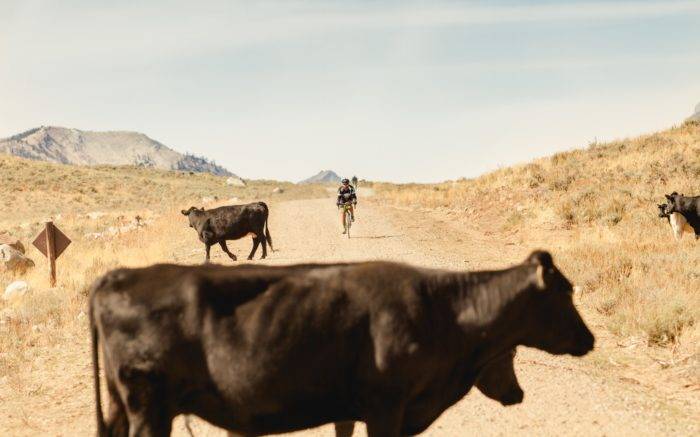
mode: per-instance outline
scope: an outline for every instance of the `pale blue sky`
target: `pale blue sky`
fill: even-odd
[[[428,182],[477,175],[486,171],[588,143],[649,132],[680,123],[700,100],[700,1],[512,1],[496,2],[432,1],[288,1],[269,2],[203,1],[124,2],[0,0],[0,138],[40,125],[56,125],[89,130],[138,130],[180,151],[189,151],[209,157],[243,177],[298,180],[326,168],[375,180]]]

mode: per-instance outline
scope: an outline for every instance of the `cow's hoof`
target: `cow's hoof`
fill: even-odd
[[[513,390],[505,394],[501,397],[500,402],[503,406],[509,406],[518,404],[523,402],[524,396],[524,392],[520,389],[516,389],[518,390]]]
[[[253,258],[254,257],[250,256],[246,259],[251,260],[253,260]]]

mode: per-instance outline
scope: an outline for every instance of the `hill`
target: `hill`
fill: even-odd
[[[671,346],[675,357],[686,356],[694,383],[700,384],[700,241],[689,235],[679,242],[674,240],[668,222],[658,217],[657,203],[665,203],[664,194],[676,191],[690,195],[700,195],[700,122],[689,121],[680,126],[649,135],[602,144],[594,143],[585,148],[560,153],[525,164],[497,170],[474,179],[464,179],[436,184],[373,184],[377,201],[410,210],[412,214],[430,214],[449,225],[450,234],[462,235],[465,229],[478,229],[487,241],[532,248],[543,247],[551,250],[567,275],[577,284],[580,295],[604,320],[605,325],[611,332],[626,338],[623,342],[640,341],[653,346]]]
[[[694,112],[686,121],[693,121],[700,122],[700,103],[695,107],[695,111]]]
[[[204,158],[177,152],[141,133],[124,131],[95,132],[59,127],[43,126],[0,140],[0,152],[30,159],[64,164],[81,165],[130,165],[167,170],[177,170],[210,173],[221,176],[234,176],[230,171]]]
[[[161,170],[136,166],[76,166],[44,162],[0,154],[0,172],[2,179],[0,186],[0,210],[5,211],[0,216],[0,232],[4,230],[29,238],[37,222],[52,216],[79,216],[92,211],[113,212],[117,215],[123,214],[127,211],[161,211],[205,204],[207,199],[227,201],[233,197],[242,200],[270,200],[274,188],[279,187],[283,189],[281,194],[274,194],[274,198],[281,199],[326,195],[320,187],[300,186],[290,183],[251,180],[241,187],[227,184],[227,177],[203,173]],[[28,222],[33,224],[27,229],[20,229],[19,225]]]
[[[338,183],[341,181],[341,177],[337,175],[334,171],[330,170],[323,170],[311,177],[306,179],[299,182],[299,184],[326,183]]]

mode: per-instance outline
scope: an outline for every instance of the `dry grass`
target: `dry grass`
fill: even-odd
[[[84,316],[86,298],[91,281],[100,274],[119,265],[141,265],[171,259],[163,243],[173,231],[174,221],[168,219],[172,214],[167,214],[147,228],[123,235],[115,239],[92,240],[82,239],[74,231],[80,228],[82,220],[63,220],[58,224],[69,235],[74,238],[74,242],[58,261],[58,280],[55,288],[50,288],[48,284],[45,259],[33,248],[28,251],[28,255],[37,261],[37,267],[18,277],[6,272],[0,275],[0,285],[4,286],[12,280],[21,279],[32,285],[32,291],[22,298],[0,303],[0,377],[5,375],[16,376],[20,374],[19,366],[32,360],[34,351],[32,347],[39,344],[49,344]]]
[[[5,212],[0,218],[0,230],[45,218],[98,211],[118,212],[131,211],[164,210],[173,206],[188,207],[194,205],[202,206],[202,198],[217,198],[223,200],[232,198],[269,200],[295,198],[315,195],[323,192],[320,186],[298,186],[294,184],[274,181],[250,181],[246,187],[232,187],[225,184],[226,178],[204,173],[166,171],[137,167],[125,167],[103,166],[90,167],[68,166],[28,160],[0,154],[0,172],[2,179],[0,186],[0,210]],[[276,187],[282,188],[284,193],[272,195],[271,190]]]
[[[502,234],[519,234],[522,238],[536,241],[553,251],[564,271],[583,287],[584,296],[605,319],[607,326],[621,336],[643,336],[650,345],[683,347],[684,352],[700,360],[700,245],[689,235],[680,244],[674,240],[667,222],[658,218],[656,204],[665,201],[663,195],[674,190],[688,194],[700,194],[700,123],[687,123],[682,126],[652,135],[604,144],[592,144],[586,149],[568,151],[527,164],[498,170],[475,179],[433,184],[373,184],[380,201],[421,208],[458,210],[464,220],[490,224],[490,229],[501,230]]]
[[[181,246],[184,242],[191,241],[191,233],[179,211],[192,205],[203,206],[202,197],[225,199],[238,198],[240,203],[260,199],[274,205],[277,200],[326,196],[325,187],[297,185],[268,181],[249,181],[247,187],[230,187],[225,184],[225,178],[208,175],[125,167],[75,167],[44,163],[0,155],[0,173],[4,176],[0,188],[0,231],[7,231],[21,239],[37,266],[25,274],[17,276],[8,272],[0,272],[0,295],[9,282],[20,279],[29,282],[33,291],[23,298],[7,302],[0,300],[0,381],[21,388],[19,367],[34,360],[38,345],[49,345],[74,335],[84,336],[86,298],[90,284],[99,275],[116,266],[137,266],[185,259],[193,246]],[[48,287],[45,258],[29,244],[48,218],[53,218],[58,227],[74,241],[58,261],[58,282],[55,288]],[[96,239],[87,237],[89,233],[101,232],[112,226],[117,227],[133,219],[136,214],[148,220],[149,224],[120,235]],[[105,214],[97,219],[89,219],[85,213],[99,211]],[[271,194],[275,186],[284,189],[282,194]]]

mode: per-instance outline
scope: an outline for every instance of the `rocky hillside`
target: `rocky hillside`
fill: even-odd
[[[141,133],[124,131],[94,132],[59,127],[43,126],[0,140],[0,152],[26,158],[63,164],[82,165],[132,165],[167,170],[177,170],[209,173],[222,176],[234,176],[230,171],[204,158],[192,155],[179,153]]]
[[[311,177],[306,179],[299,182],[300,184],[321,183],[337,183],[341,181],[341,178],[334,171],[330,170],[324,170]]]

